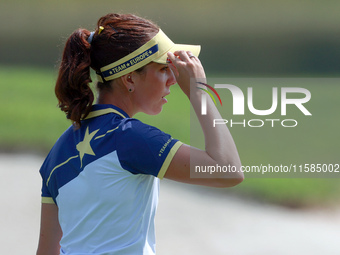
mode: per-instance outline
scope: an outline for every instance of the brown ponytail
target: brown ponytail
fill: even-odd
[[[97,72],[103,67],[116,61],[124,57],[140,47],[156,35],[159,29],[153,22],[131,14],[107,14],[98,20],[97,27],[101,26],[105,29],[99,34],[97,29],[93,37],[91,44],[87,41],[91,33],[87,30],[83,29],[76,30],[68,39],[65,46],[59,70],[58,78],[56,83],[55,92],[59,102],[59,106],[66,114],[68,119],[72,120],[75,126],[79,128],[81,125],[81,119],[87,116],[91,110],[94,99],[94,95],[88,84],[92,81],[90,75],[90,67]],[[111,88],[111,81],[103,83],[98,82],[97,87],[100,92],[107,88]]]
[[[89,84],[91,82],[90,71],[91,60],[90,55],[90,45],[86,40],[90,36],[90,32],[84,29],[78,29],[70,36],[66,43],[63,54],[55,89],[55,93],[58,99],[60,109],[66,113],[68,119],[72,120],[76,127],[80,127],[80,121],[82,117],[86,117],[90,111],[94,100],[94,96]]]

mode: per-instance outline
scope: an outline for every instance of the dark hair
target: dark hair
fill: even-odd
[[[97,27],[91,45],[87,40],[91,33],[85,29],[78,29],[67,40],[60,65],[59,72],[55,88],[55,93],[58,99],[60,109],[66,113],[68,119],[70,119],[77,128],[81,126],[81,119],[87,116],[91,110],[94,99],[94,95],[89,85],[91,81],[90,72],[90,67],[98,72],[100,68],[116,61],[129,54],[140,47],[152,38],[157,33],[159,29],[155,24],[150,21],[131,14],[109,14],[98,19]],[[105,87],[110,86],[111,82],[97,83],[98,90]],[[98,36],[98,30],[100,25],[105,28]]]

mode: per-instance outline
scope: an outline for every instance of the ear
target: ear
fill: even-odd
[[[121,77],[121,82],[122,80],[123,84],[127,90],[127,91],[132,92],[134,91],[135,85],[133,80],[133,76],[132,73],[128,73],[130,74],[127,74]]]

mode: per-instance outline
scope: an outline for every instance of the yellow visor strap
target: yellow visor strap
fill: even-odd
[[[167,64],[167,55],[166,53],[170,51],[174,52],[180,50],[191,51],[194,56],[198,57],[200,50],[200,45],[192,45],[176,44],[171,41],[160,28],[159,31],[152,39],[142,46],[128,55],[115,62],[101,68],[99,73],[97,71],[97,78],[99,82],[102,82],[112,80],[127,74],[138,69],[147,64],[153,61],[154,62],[162,64]]]

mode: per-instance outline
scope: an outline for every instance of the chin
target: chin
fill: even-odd
[[[163,107],[162,107],[158,109],[153,109],[146,112],[145,113],[149,115],[157,115],[161,113],[163,109]]]

